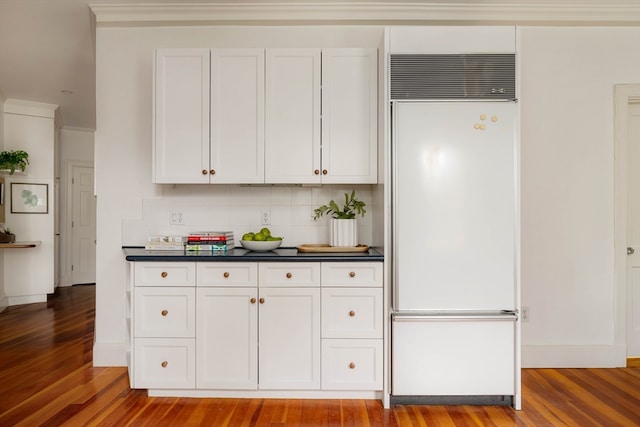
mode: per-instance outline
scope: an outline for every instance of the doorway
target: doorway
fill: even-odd
[[[615,252],[614,252],[616,292],[616,329],[615,334],[616,344],[625,346],[627,359],[639,360],[640,356],[640,85],[616,85],[615,90],[615,235]]]
[[[94,194],[94,167],[73,165],[71,169],[71,226],[70,230],[71,274],[71,284],[78,284],[95,283],[96,279],[96,198]]]

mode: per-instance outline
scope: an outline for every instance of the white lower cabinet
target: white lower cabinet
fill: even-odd
[[[161,390],[182,389],[165,393],[219,395],[241,393],[279,396],[281,392],[316,393],[318,398],[325,392],[382,391],[383,363],[383,340],[382,263],[266,262],[136,262],[133,269],[132,340],[131,387]]]
[[[295,389],[316,390],[320,388],[320,288],[260,288],[259,337],[259,389]]]
[[[243,287],[238,288],[204,287],[197,289],[197,343],[196,356],[197,374],[196,387],[202,389],[235,389],[256,390],[258,382],[257,311],[257,288]]]

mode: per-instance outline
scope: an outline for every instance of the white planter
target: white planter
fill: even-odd
[[[355,247],[358,243],[358,232],[356,219],[337,219],[331,218],[330,223],[330,246],[345,247]]]

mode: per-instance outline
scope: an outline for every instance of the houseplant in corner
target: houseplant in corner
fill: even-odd
[[[344,205],[341,208],[333,199],[327,204],[314,209],[314,219],[316,220],[326,214],[331,216],[330,223],[330,246],[347,247],[354,247],[358,245],[358,241],[356,215],[364,216],[366,212],[365,208],[366,204],[362,201],[357,199],[355,189],[350,194],[345,193]]]
[[[9,170],[11,175],[15,174],[16,169],[20,169],[23,173],[29,163],[28,157],[29,157],[27,152],[20,150],[11,150],[9,151],[4,151],[0,152],[0,170]]]

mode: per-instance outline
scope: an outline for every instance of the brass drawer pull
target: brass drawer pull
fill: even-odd
[[[223,275],[224,278],[228,278],[230,275],[230,273],[228,272],[224,272]]]
[[[208,171],[203,169],[202,172],[203,175],[207,175],[208,173]]]
[[[211,169],[209,173],[212,175],[215,175],[216,171],[213,169]]]
[[[165,271],[164,270],[161,274],[162,279],[163,278],[166,278],[168,275],[169,274]]]
[[[163,361],[161,364],[162,367],[165,368],[168,366],[168,362],[167,361]]]
[[[355,311],[351,310],[349,313],[350,318],[351,317],[355,317],[356,314]]]
[[[352,278],[356,276],[356,273],[353,271],[352,270],[349,274],[350,277]]]
[[[260,298],[259,300],[260,304],[264,304],[265,300],[264,298]]]
[[[315,175],[319,175],[320,173],[321,172],[317,169],[313,171],[315,172],[314,173]]]
[[[162,310],[161,314],[164,318],[165,317],[168,315],[168,310],[164,309],[165,310]]]
[[[251,304],[255,304],[256,302],[256,298],[251,298],[250,301]]]
[[[328,171],[325,169],[323,169],[322,173],[323,175],[327,175]]]
[[[292,278],[293,274],[292,276],[292,273],[288,272],[287,271],[286,276],[288,279]]]
[[[355,369],[356,366],[355,363],[351,362],[349,365],[350,370],[351,369]]]

